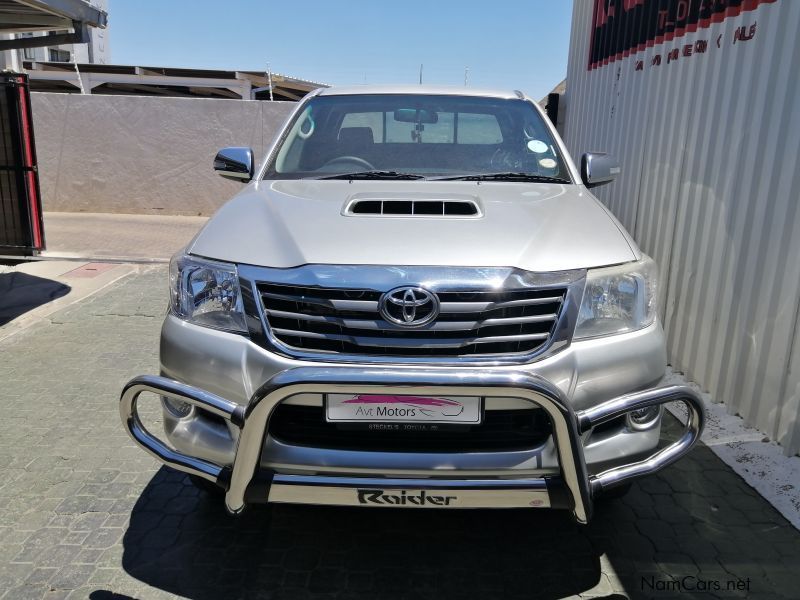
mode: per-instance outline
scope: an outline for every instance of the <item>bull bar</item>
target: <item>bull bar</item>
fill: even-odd
[[[543,378],[529,373],[485,370],[360,368],[352,367],[300,367],[277,373],[253,394],[247,405],[239,405],[214,394],[164,377],[142,375],[133,379],[124,386],[120,400],[120,416],[131,438],[150,454],[172,468],[212,481],[225,490],[225,506],[230,513],[239,514],[248,503],[264,502],[345,505],[360,505],[365,497],[378,497],[388,489],[393,493],[391,505],[426,506],[444,505],[463,508],[547,507],[569,509],[578,522],[587,523],[592,517],[593,501],[603,491],[664,468],[685,455],[697,442],[704,428],[705,414],[700,396],[688,386],[670,385],[623,395],[576,413],[561,390]],[[388,387],[402,394],[464,396],[503,396],[525,399],[546,411],[550,418],[561,473],[550,476],[509,479],[494,478],[458,479],[302,475],[266,472],[258,466],[273,409],[286,398],[301,393],[342,393],[365,394],[385,392]],[[588,475],[580,436],[592,428],[633,411],[676,401],[685,404],[688,414],[682,436],[643,460],[615,467],[592,476]],[[233,465],[219,465],[175,451],[149,432],[138,417],[137,400],[144,391],[186,402],[229,421],[240,430]]]

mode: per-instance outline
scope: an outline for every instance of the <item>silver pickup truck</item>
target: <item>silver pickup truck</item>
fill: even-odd
[[[657,471],[684,455],[698,441],[705,418],[700,397],[687,387],[662,385],[666,362],[664,334],[657,315],[657,267],[588,188],[612,180],[620,169],[607,154],[585,153],[579,171],[540,107],[520,93],[420,86],[324,88],[301,101],[258,169],[249,148],[226,148],[213,161],[218,174],[248,184],[216,214],[170,265],[171,298],[161,334],[161,376],[142,375],[127,383],[119,401],[122,420],[132,439],[165,464],[189,474],[196,484],[222,494],[228,511],[238,513],[249,503],[293,503],[416,508],[544,507],[568,509],[581,524],[589,521],[595,499],[624,491],[634,478]],[[143,425],[136,406],[143,391],[159,396],[166,434],[157,436]],[[685,404],[685,432],[669,444],[660,440],[664,403]]]

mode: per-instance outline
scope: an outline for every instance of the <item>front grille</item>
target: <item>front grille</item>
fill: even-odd
[[[434,431],[412,431],[369,430],[363,425],[355,430],[352,426],[326,422],[323,407],[279,404],[269,420],[269,433],[275,439],[287,444],[327,449],[386,452],[490,452],[523,450],[537,447],[546,441],[552,431],[549,419],[543,409],[509,410],[486,410],[481,424]]]
[[[416,329],[403,328],[386,321],[379,312],[379,301],[384,292],[378,290],[329,288],[263,283],[258,286],[268,324],[274,337],[285,346],[302,351],[374,356],[418,357],[460,357],[525,354],[533,353],[546,347],[552,336],[564,302],[566,288],[532,288],[490,291],[449,291],[437,293],[440,304],[440,314],[432,323]]]

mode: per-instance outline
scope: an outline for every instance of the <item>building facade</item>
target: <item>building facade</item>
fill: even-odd
[[[781,444],[789,455],[800,452],[800,170],[797,166],[800,130],[800,2],[785,0],[578,0],[574,3],[566,93],[563,100],[565,142],[576,157],[587,151],[607,151],[621,160],[622,176],[595,192],[661,267],[660,310],[668,337],[669,361],[727,408]]]
[[[88,29],[89,39],[88,43],[70,44],[57,44],[40,47],[7,50],[0,52],[0,68],[12,70],[18,72],[22,71],[25,62],[70,62],[100,64],[110,63],[109,30],[107,25],[105,29],[93,27]],[[39,36],[45,37],[67,32],[63,30],[51,30],[49,31],[40,31],[5,34],[4,39],[23,38]],[[89,5],[108,13],[108,0],[86,0]]]

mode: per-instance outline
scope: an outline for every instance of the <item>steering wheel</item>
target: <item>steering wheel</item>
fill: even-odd
[[[375,167],[370,163],[364,159],[354,156],[340,156],[330,160],[322,166],[322,169],[329,167],[348,163],[358,165],[358,166],[370,171],[375,170]]]

